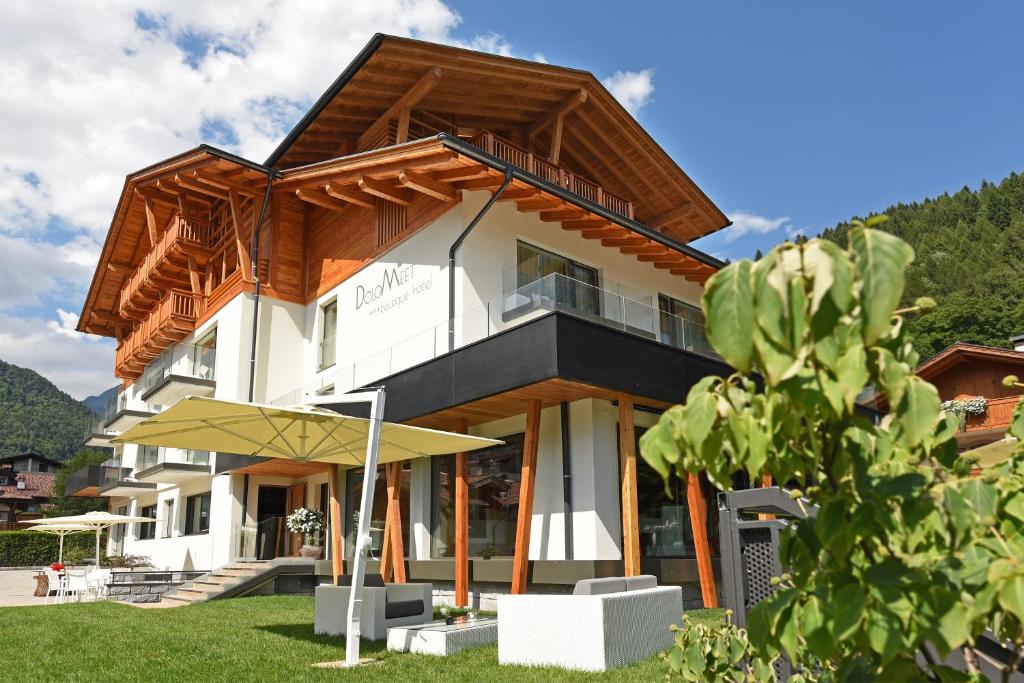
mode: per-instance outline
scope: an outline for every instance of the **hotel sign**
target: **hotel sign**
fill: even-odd
[[[433,283],[433,273],[417,278],[414,264],[403,266],[394,266],[384,270],[378,281],[368,284],[358,284],[355,289],[355,310],[364,312],[369,315],[383,314],[397,309],[430,290]]]

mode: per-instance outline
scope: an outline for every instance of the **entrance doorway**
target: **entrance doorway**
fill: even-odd
[[[260,485],[258,491],[257,512],[256,516],[257,528],[257,542],[256,551],[257,559],[268,560],[289,554],[289,543],[290,536],[285,526],[285,519],[288,513],[288,505],[289,491],[288,487]]]

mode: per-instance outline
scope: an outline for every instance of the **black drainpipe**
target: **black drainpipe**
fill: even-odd
[[[267,169],[267,184],[253,237],[253,243],[251,249],[251,261],[255,286],[250,363],[248,400],[251,404],[254,400],[254,386],[256,363],[259,307],[261,286],[259,271],[259,251],[260,237],[266,211],[271,193],[271,186],[274,174],[273,170]],[[243,502],[243,520],[246,506]]]
[[[491,208],[512,181],[513,177],[513,170],[511,166],[505,166],[504,180],[501,186],[491,197],[452,244],[449,250],[448,261],[449,282],[448,293],[448,321],[449,351],[454,351],[455,337],[455,260],[456,252],[462,243],[483,217]]]
[[[561,441],[563,480],[563,506],[565,549],[565,560],[573,560],[572,488],[571,486],[572,480],[571,463],[570,426],[569,403],[562,401],[560,406]]]

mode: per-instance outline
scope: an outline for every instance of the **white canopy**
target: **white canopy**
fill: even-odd
[[[96,556],[96,565],[98,569],[100,562],[100,538],[102,529],[120,524],[137,522],[142,523],[154,522],[153,518],[119,515],[103,511],[93,511],[81,515],[47,518],[36,520],[38,526],[46,526],[50,527],[71,525],[82,526],[88,530],[95,530],[96,538],[95,542]]]
[[[80,524],[75,524],[66,523],[62,524],[40,524],[27,528],[27,530],[48,533],[59,536],[59,552],[58,563],[63,563],[63,548],[65,536],[76,533],[91,531],[92,527]]]

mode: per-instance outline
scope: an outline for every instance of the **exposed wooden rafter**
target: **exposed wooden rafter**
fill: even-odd
[[[356,187],[351,185],[347,186],[334,183],[328,183],[323,187],[326,194],[333,198],[366,208],[375,208],[374,199]]]
[[[558,119],[563,117],[580,105],[587,101],[588,97],[588,91],[582,88],[567,97],[542,116],[529,125],[526,133],[531,137],[535,136],[546,127],[555,123]]]
[[[450,201],[455,199],[456,191],[450,184],[445,183],[434,180],[427,176],[413,171],[402,171],[398,177],[401,184],[406,187],[413,190],[427,195],[436,199]]]
[[[334,211],[343,211],[349,207],[346,203],[319,193],[314,190],[297,189],[294,194],[302,201]]]
[[[441,68],[435,66],[427,70],[413,86],[374,121],[358,139],[358,148],[365,148],[383,128],[387,126],[390,121],[398,117],[402,110],[413,107],[440,82],[443,72]]]
[[[381,198],[387,201],[401,205],[406,206],[412,203],[414,196],[410,191],[403,188],[397,188],[387,182],[368,177],[361,177],[358,182],[359,188],[365,192]]]
[[[238,196],[233,190],[229,192],[229,203],[230,207],[235,240],[238,256],[238,263],[242,270],[243,280],[247,282],[253,282],[253,277],[251,257],[245,244],[243,237],[243,224],[241,211]]]

